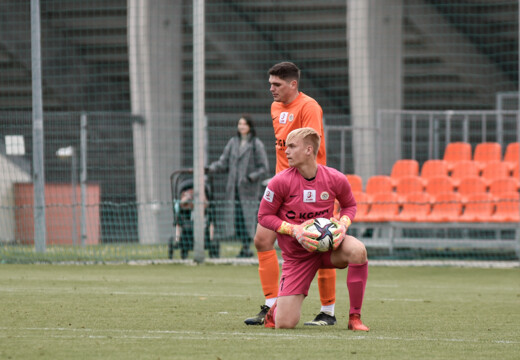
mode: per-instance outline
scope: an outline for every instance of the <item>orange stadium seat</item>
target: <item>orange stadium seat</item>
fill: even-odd
[[[473,177],[466,177],[460,180],[458,188],[458,193],[461,194],[463,200],[467,200],[470,195],[475,193],[479,193],[486,192],[487,188],[486,182],[480,177],[475,176]]]
[[[359,175],[351,174],[346,174],[347,179],[349,182],[351,186],[351,190],[354,192],[359,192],[363,191],[363,186],[362,179]]]
[[[473,159],[478,165],[481,171],[484,168],[486,163],[494,161],[502,161],[502,150],[501,145],[497,142],[484,142],[482,143],[478,143],[475,148],[474,152]]]
[[[427,180],[425,188],[426,192],[431,195],[435,195],[440,193],[453,192],[454,190],[454,184],[452,179],[448,176],[436,176],[438,177],[433,177]]]
[[[427,221],[427,218],[431,210],[431,199],[430,195],[424,192],[413,192],[405,195],[404,199],[402,202],[402,208],[401,212],[397,215],[395,219],[396,221],[413,222],[420,222]]]
[[[386,175],[375,175],[368,178],[367,182],[365,192],[369,194],[373,194],[381,192],[393,192],[393,187],[392,182],[390,177]]]
[[[519,198],[520,196],[518,192],[504,192],[499,194],[495,197],[496,203],[496,208],[490,220],[496,222],[520,222]]]
[[[464,142],[453,142],[448,144],[447,145],[444,153],[443,160],[447,161],[449,170],[450,172],[453,168],[454,163],[459,161],[466,160],[472,160],[472,155],[471,144]]]
[[[451,172],[451,177],[454,183],[455,187],[459,187],[458,186],[462,178],[479,176],[480,172],[479,165],[475,162],[471,160],[466,160],[462,161],[455,162],[453,168]]]
[[[449,174],[448,168],[448,164],[445,160],[437,159],[429,159],[431,160],[426,160],[422,166],[421,171],[421,177],[424,179],[428,179],[433,177],[442,176],[448,176]]]
[[[500,161],[495,161],[487,163],[482,171],[481,176],[487,184],[488,188],[493,180],[500,178],[505,178],[509,177],[510,173],[510,168],[506,162]]]
[[[463,214],[460,216],[459,221],[466,222],[489,222],[494,211],[495,203],[493,195],[487,192],[477,192],[469,195],[466,199]]]
[[[460,216],[462,211],[462,202],[461,195],[456,192],[449,192],[447,193],[441,193],[436,195],[433,200],[432,204],[432,210],[428,217],[428,221],[433,222],[456,222]]]
[[[362,222],[365,221],[366,216],[370,209],[371,198],[369,194],[362,192],[353,192],[353,194],[357,204],[357,210],[356,215],[354,221]]]
[[[518,166],[520,162],[520,144],[519,142],[515,142],[507,145],[504,156],[503,161],[508,164],[509,167],[511,171],[516,167],[518,167]]]
[[[518,180],[512,177],[505,177],[507,178],[496,179],[492,181],[491,182],[489,186],[489,192],[494,195],[496,196],[500,194],[500,193],[509,192],[514,192],[518,191],[519,185]]]
[[[371,204],[370,210],[366,216],[364,221],[369,222],[380,222],[393,221],[398,213],[400,208],[398,196],[395,192],[380,192],[372,195]]]
[[[335,218],[338,219],[340,218],[339,214],[341,210],[341,206],[339,206],[339,202],[338,200],[334,200],[334,211],[333,213]],[[356,203],[358,201],[358,197],[362,197],[363,196],[358,194],[365,194],[361,191],[355,191],[353,188],[352,193],[353,195],[354,193],[354,199],[356,199]],[[361,205],[357,204],[357,212],[359,212],[360,210],[360,206]],[[361,209],[361,211],[364,211],[369,210],[368,209],[368,205],[364,205],[367,207],[367,209]]]
[[[392,184],[395,188],[399,179],[400,178],[410,176],[419,176],[419,165],[417,161],[412,159],[400,159],[393,164],[390,176],[392,180]]]
[[[405,195],[410,193],[423,192],[424,188],[424,183],[422,178],[418,176],[408,176],[399,178],[396,186],[395,191],[400,197],[400,199],[404,199]]]

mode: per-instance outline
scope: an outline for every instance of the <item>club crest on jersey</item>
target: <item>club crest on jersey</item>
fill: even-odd
[[[320,194],[320,199],[323,200],[328,200],[329,198],[329,193],[325,191]]]
[[[294,119],[294,114],[291,113],[289,116],[289,119],[288,117],[289,122],[292,122]]]
[[[288,117],[289,113],[287,112],[284,112],[280,113],[279,119],[279,123],[282,124],[286,124],[287,122]]]
[[[265,200],[272,203],[274,198],[274,192],[268,188],[266,187],[263,197]]]
[[[303,197],[303,201],[306,203],[312,203],[316,202],[316,191],[314,190],[304,190]]]

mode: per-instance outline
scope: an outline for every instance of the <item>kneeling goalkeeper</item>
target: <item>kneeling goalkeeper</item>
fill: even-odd
[[[290,168],[279,173],[269,182],[260,205],[258,216],[259,223],[263,226],[277,232],[277,238],[284,260],[279,288],[279,296],[275,304],[266,315],[265,326],[279,328],[294,328],[299,322],[303,300],[307,295],[311,283],[319,268],[348,268],[347,281],[350,303],[350,310],[348,328],[355,331],[370,331],[361,321],[361,310],[368,273],[367,253],[364,244],[354,237],[345,234],[356,212],[356,203],[349,184],[345,176],[335,169],[318,164],[316,158],[320,143],[320,135],[313,128],[301,128],[292,131],[287,137],[286,146],[286,153]],[[334,238],[333,250],[322,252],[316,251],[316,235],[306,229],[318,217],[331,218],[338,228],[333,232]],[[338,200],[341,206],[340,219],[333,219],[334,199]]]

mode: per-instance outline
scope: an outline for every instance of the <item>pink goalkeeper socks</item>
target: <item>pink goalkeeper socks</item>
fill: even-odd
[[[363,301],[366,284],[368,276],[368,262],[362,264],[349,264],[348,268],[347,279],[347,287],[349,292],[350,306],[350,314],[360,314]]]

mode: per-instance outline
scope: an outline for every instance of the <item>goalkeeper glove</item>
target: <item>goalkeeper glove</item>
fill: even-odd
[[[346,234],[347,230],[351,223],[351,221],[349,217],[345,215],[338,220],[334,218],[330,218],[330,221],[335,224],[336,228],[332,233],[333,235],[333,250],[336,250],[339,246],[343,240]]]
[[[310,219],[299,225],[293,224],[283,221],[279,228],[278,227],[277,232],[281,234],[289,235],[295,238],[307,251],[312,252],[316,251],[319,243],[316,239],[317,235],[315,233],[308,231],[308,228],[314,223],[314,219]]]

